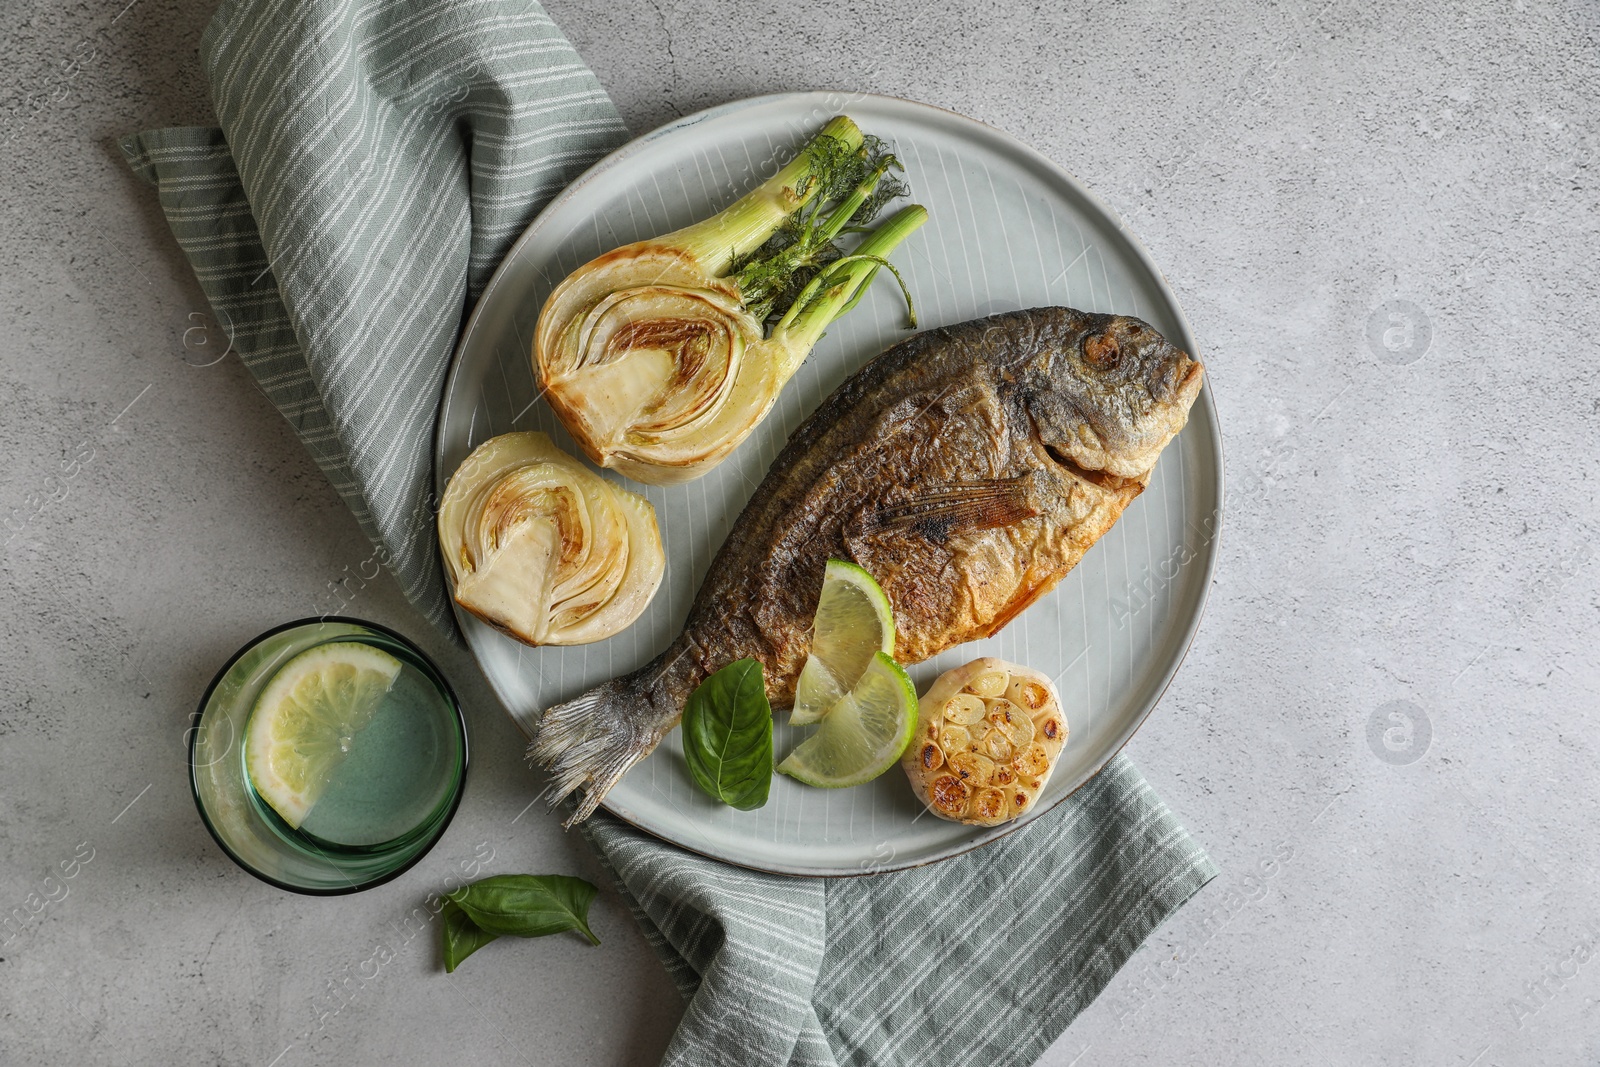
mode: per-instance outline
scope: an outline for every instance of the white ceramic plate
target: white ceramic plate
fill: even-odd
[[[1140,316],[1189,353],[1202,357],[1161,274],[1116,217],[1062,169],[1006,134],[950,112],[890,97],[806,92],[750,99],[692,115],[626,145],[591,168],[544,211],[509,253],[469,320],[449,379],[437,434],[436,479],[439,490],[472,447],[499,433],[539,428],[576,456],[581,454],[537,392],[528,349],[538,311],[550,290],[572,269],[616,245],[669,231],[712,213],[768,175],[832,115],[846,112],[865,130],[888,140],[905,165],[912,201],[926,205],[932,218],[893,256],[914,292],[922,327],[950,324],[1005,310],[1053,304]],[[1037,817],[1091,778],[1136,730],[1158,701],[1195,633],[1215,559],[1222,493],[1221,451],[1209,386],[1160,462],[1146,492],[1064,581],[994,639],[962,645],[910,670],[921,691],[942,671],[981,655],[996,655],[1057,675],[1071,732],[1060,762],[1032,817]],[[530,733],[541,709],[644,664],[675,636],[716,549],[790,433],[847,376],[905,334],[903,302],[891,279],[880,275],[866,301],[827,334],[758,431],[710,475],[685,485],[643,488],[656,510],[669,561],[661,590],[641,620],[619,636],[585,647],[529,649],[458,612],[466,637],[496,693],[523,730]],[[1016,828],[972,829],[925,814],[897,767],[866,787],[816,790],[776,774],[767,806],[747,813],[713,803],[693,786],[675,732],[610,793],[604,806],[620,818],[688,849],[748,867],[799,875],[843,875],[909,867],[957,855]],[[796,739],[780,713],[776,741],[780,759]]]

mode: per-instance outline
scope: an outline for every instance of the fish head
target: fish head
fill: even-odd
[[[1145,322],[1132,317],[1088,314],[1061,308],[1047,309],[1045,321],[1037,323],[1030,350],[1014,379],[1035,434],[1052,459],[1083,477],[1144,478],[1154,466],[1163,447],[1181,430],[1202,383],[1203,366]]]

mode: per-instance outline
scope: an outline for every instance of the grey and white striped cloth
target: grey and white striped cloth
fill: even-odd
[[[1031,1065],[1103,988],[1148,935],[1218,872],[1125,755],[1118,755],[1092,780],[1056,808],[994,843],[944,862],[910,870],[843,879],[791,878],[743,870],[672,848],[601,814],[582,824],[621,886],[639,924],[689,1004],[663,1062],[677,1067],[747,1067],[756,1063],[797,1067],[923,1067],[930,1064],[979,1064],[1014,1067]]]
[[[193,265],[221,328],[262,387],[292,424],[378,548],[409,598],[436,626],[453,629],[433,528],[431,456],[437,405],[461,321],[511,243],[559,190],[628,134],[599,82],[537,3],[296,0],[226,0],[203,37],[201,51],[222,129],[163,129],[127,138],[122,147],[135,171],[157,184],[172,230]]]
[[[233,347],[344,497],[413,602],[440,628],[452,629],[433,531],[431,444],[441,388],[461,321],[512,241],[560,188],[627,135],[596,79],[538,5],[527,0],[224,0],[200,47],[222,127],[154,130],[125,140],[129,164],[157,187],[168,220]],[[1010,836],[968,855],[922,869],[835,881],[762,875],[694,856],[599,814],[584,827],[689,1005],[665,1059],[670,1065],[1032,1063],[1147,936],[1217,871],[1128,760],[1120,756],[1075,796]]]

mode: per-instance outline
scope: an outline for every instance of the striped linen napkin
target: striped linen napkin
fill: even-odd
[[[444,378],[462,320],[510,245],[552,197],[597,159],[627,140],[627,129],[595,77],[537,3],[400,0],[225,0],[202,39],[201,51],[221,129],[163,129],[127,138],[121,147],[135,171],[157,185],[171,227],[232,346],[347,502],[409,599],[438,627],[454,630],[433,526],[432,463],[433,431]]]
[[[344,497],[414,605],[443,630],[453,629],[433,531],[431,441],[443,381],[462,319],[514,239],[559,189],[627,136],[615,109],[587,67],[536,3],[445,0],[224,0],[200,46],[222,128],[157,129],[122,144],[132,169],[157,187],[166,216],[233,348]],[[786,878],[744,871],[682,851],[601,814],[584,826],[689,1005],[664,1062],[682,1064],[1032,1063],[1156,926],[1217,873],[1213,865],[1124,756],[1070,799],[1001,841],[951,861],[915,870],[840,880]]]
[[[1127,757],[1119,754],[1090,782],[1055,808],[997,841],[951,860],[909,870],[852,878],[793,878],[739,869],[668,846],[601,813],[581,825],[612,871],[641,928],[689,1004],[663,1062],[678,1067],[747,1067],[756,1063],[808,1067],[1032,1064],[1103,988],[1148,935],[1218,872]]]

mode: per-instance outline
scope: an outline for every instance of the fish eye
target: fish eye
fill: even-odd
[[[1118,341],[1112,332],[1108,330],[1102,333],[1091,335],[1083,340],[1082,349],[1085,360],[1093,367],[1100,370],[1114,370],[1120,361],[1121,351]]]

